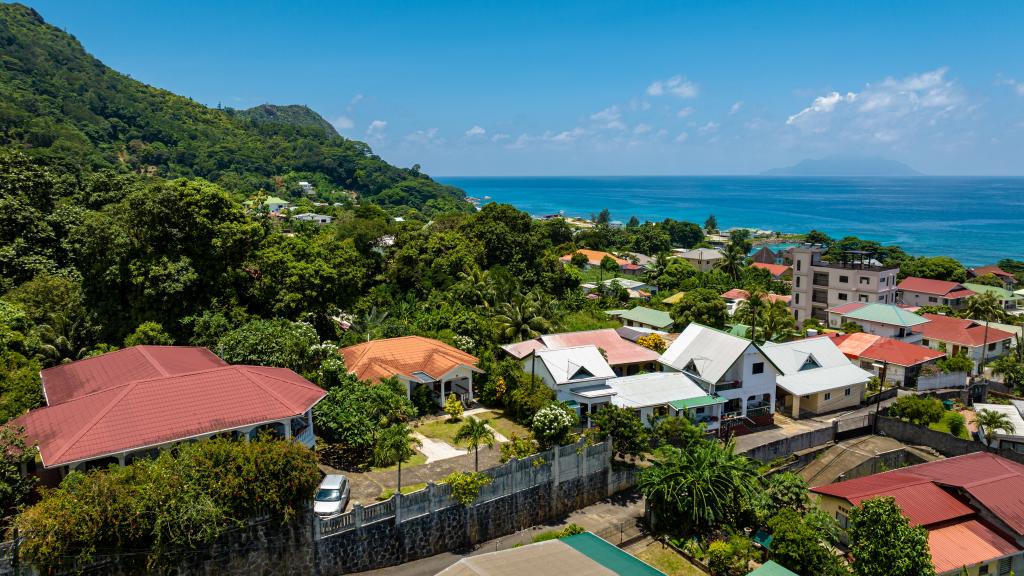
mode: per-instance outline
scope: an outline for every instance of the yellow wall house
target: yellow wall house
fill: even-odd
[[[872,374],[852,363],[828,337],[816,337],[787,343],[766,343],[761,349],[779,368],[782,373],[777,378],[777,405],[794,418],[798,418],[803,414],[815,415],[858,406],[864,396],[866,385]]]

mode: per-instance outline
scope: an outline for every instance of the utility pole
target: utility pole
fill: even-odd
[[[878,433],[878,423],[880,412],[880,405],[882,393],[884,386],[888,363],[883,361],[881,365],[879,388],[879,390],[876,396],[876,407],[873,430],[874,435]],[[878,367],[880,365],[876,363],[872,366]]]

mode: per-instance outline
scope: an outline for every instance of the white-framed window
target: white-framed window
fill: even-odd
[[[844,391],[844,396],[848,396],[847,397],[851,395],[851,388],[846,388]]]
[[[827,401],[831,400],[831,392],[826,392],[824,395],[824,400]]]

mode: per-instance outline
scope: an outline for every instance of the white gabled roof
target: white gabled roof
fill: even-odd
[[[711,383],[718,382],[753,343],[749,340],[739,337],[695,323],[690,323],[658,360],[662,363],[682,371],[692,362],[700,378]]]
[[[615,378],[607,381],[607,385],[615,391],[615,396],[610,400],[612,404],[619,407],[635,409],[650,406],[667,404],[673,401],[708,396],[706,392],[687,375],[680,372],[658,372],[645,374]]]
[[[537,358],[542,361],[557,384],[591,381],[616,377],[615,373],[605,360],[596,346],[589,345],[575,347],[539,350],[535,352]]]
[[[823,392],[866,382],[872,377],[871,373],[852,363],[830,338],[812,338],[784,343],[766,343],[760,348],[764,353],[782,372],[777,379],[777,385],[792,394],[801,396]]]

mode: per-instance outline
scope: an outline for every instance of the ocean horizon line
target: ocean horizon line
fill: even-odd
[[[796,179],[800,180],[815,179],[853,179],[910,180],[956,178],[965,179],[986,179],[990,178],[1009,179],[1024,179],[1024,174],[923,174],[892,176],[882,175],[785,175],[773,174],[746,173],[742,174],[568,174],[546,175],[540,174],[518,175],[461,175],[449,174],[432,176],[433,180],[454,179],[520,179],[543,178],[561,179],[570,178],[733,178]]]

